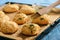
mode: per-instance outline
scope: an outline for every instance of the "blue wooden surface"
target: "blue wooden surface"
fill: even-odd
[[[42,39],[43,40],[60,40],[60,22],[49,34]]]
[[[46,5],[46,7],[49,3],[49,5],[57,0],[32,0],[34,1],[30,0],[0,0],[0,5],[3,5],[4,3],[9,1],[10,2],[14,2],[25,3],[32,4],[36,3],[40,5]],[[57,27],[53,29],[55,30],[53,30],[46,36],[41,40],[60,40],[60,23],[56,26]],[[47,4],[42,4],[42,3],[46,3]],[[60,9],[60,6],[58,6],[59,7]]]
[[[32,4],[37,3],[38,5],[42,5],[47,6],[57,1],[58,0],[32,0],[34,1],[30,0],[0,0],[0,5],[4,4],[4,3],[9,1],[10,2],[14,2],[25,3]],[[58,7],[60,8],[60,4]],[[45,4],[44,5],[44,3],[45,3]]]

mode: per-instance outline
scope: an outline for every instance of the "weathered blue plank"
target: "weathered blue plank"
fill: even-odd
[[[60,40],[60,22],[49,34],[42,39],[43,40]]]

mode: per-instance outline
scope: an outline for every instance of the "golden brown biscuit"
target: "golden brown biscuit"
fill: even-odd
[[[11,19],[6,15],[5,16],[4,12],[0,11],[0,26],[1,24],[1,23],[7,21]]]
[[[9,21],[5,21],[4,23],[3,21],[0,27],[0,31],[4,33],[15,33],[18,29],[18,24],[14,23],[16,22]]]
[[[18,13],[18,15],[17,13],[13,20],[14,21],[19,24],[23,24],[27,22],[29,20],[27,16],[28,15],[26,15],[22,13]]]
[[[11,19],[6,15],[2,16],[0,16],[0,20],[6,20],[7,21]]]
[[[6,21],[11,19],[5,14],[3,13],[5,12],[0,11],[0,21],[2,20],[6,20]]]
[[[48,17],[46,17],[43,15],[37,18],[32,20],[33,23],[36,23],[40,25],[47,25],[49,22],[50,21],[46,18]]]
[[[2,11],[0,11],[0,18],[5,16],[5,13]]]
[[[40,29],[40,26],[36,24],[30,23],[28,24],[24,24],[22,30],[22,34],[27,35],[32,35],[30,36],[38,34]]]
[[[19,10],[19,6],[14,4],[8,4],[4,6],[3,9],[4,12],[15,12]]]
[[[21,13],[29,14],[33,14],[36,13],[35,9],[30,6],[26,5],[23,5],[20,10]]]

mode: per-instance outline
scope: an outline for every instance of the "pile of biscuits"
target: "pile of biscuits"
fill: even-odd
[[[10,33],[8,34],[16,32],[18,29],[18,24],[12,21],[10,21],[10,19],[4,12],[0,11],[0,31],[4,33]]]
[[[3,11],[0,11],[0,31],[4,33],[8,33],[6,34],[10,33],[11,34],[16,32],[17,30],[18,32],[19,26],[17,25],[23,25],[21,33],[25,35],[34,35],[38,34],[41,28],[40,24],[41,25],[45,25],[49,24],[49,20],[43,15],[35,19],[34,20],[33,18],[31,23],[25,23],[28,22],[30,20],[28,16],[29,15],[35,14],[36,12],[36,11],[32,6],[24,5],[20,5],[20,6],[16,4],[7,4],[3,7]],[[6,11],[8,13],[12,13],[17,12],[12,21],[10,19],[6,14]]]

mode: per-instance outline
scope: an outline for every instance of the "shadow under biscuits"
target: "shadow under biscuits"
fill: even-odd
[[[25,35],[21,33],[17,36],[20,37],[25,40],[26,39],[31,38],[29,37],[34,37],[38,34],[34,35],[30,36],[32,35]]]

